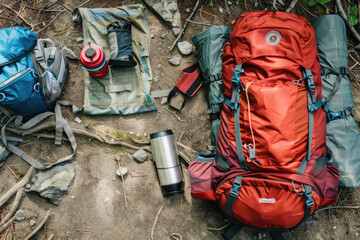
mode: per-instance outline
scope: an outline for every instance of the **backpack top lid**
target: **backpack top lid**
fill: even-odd
[[[0,42],[5,44],[0,44],[0,67],[8,64],[26,55],[31,52],[35,45],[37,40],[37,36],[33,32],[28,29],[20,27],[12,27],[8,28],[0,29]]]

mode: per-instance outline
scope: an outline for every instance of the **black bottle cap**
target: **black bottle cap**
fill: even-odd
[[[170,135],[174,135],[173,134],[172,130],[164,130],[162,131],[161,131],[153,133],[150,134],[150,139],[158,138],[161,137]]]
[[[90,58],[93,57],[96,53],[95,49],[91,48],[91,44],[89,41],[89,48],[85,51],[85,55]]]

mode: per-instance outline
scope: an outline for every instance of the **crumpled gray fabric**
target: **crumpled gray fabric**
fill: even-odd
[[[327,147],[333,154],[335,164],[340,173],[340,179],[339,186],[344,187],[356,187],[360,186],[360,136],[358,127],[351,114],[343,118],[332,120],[327,123],[327,136],[326,143]],[[315,31],[321,67],[334,70],[338,72],[340,67],[347,68],[348,58],[348,51],[346,35],[346,27],[342,18],[337,15],[327,15],[319,18],[312,23]],[[338,77],[340,77],[340,86],[328,103],[329,111],[336,113],[342,110],[348,109],[352,109],[354,105],[354,101],[348,75],[327,74],[322,76],[323,87],[322,91],[323,99],[327,100],[332,93]]]

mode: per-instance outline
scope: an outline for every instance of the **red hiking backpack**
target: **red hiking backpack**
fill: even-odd
[[[220,207],[235,224],[224,236],[229,240],[241,226],[247,225],[277,234],[282,231],[293,229],[319,207],[332,204],[336,201],[339,177],[338,171],[333,164],[331,155],[326,151],[326,117],[322,108],[321,91],[322,87],[319,60],[313,28],[305,18],[285,12],[245,12],[238,17],[232,31],[229,41],[225,46],[222,67],[223,87],[225,99],[221,114],[221,122],[215,155],[207,154],[199,154],[189,167],[192,197],[217,201]]]

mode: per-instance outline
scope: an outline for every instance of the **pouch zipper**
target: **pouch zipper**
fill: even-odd
[[[28,69],[21,71],[12,76],[0,84],[0,89],[1,91],[4,87],[17,81],[21,78],[18,77],[26,75],[27,73],[27,72],[31,71],[31,68],[28,68]]]

